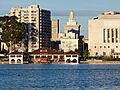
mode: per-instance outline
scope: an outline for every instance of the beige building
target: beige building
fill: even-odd
[[[22,8],[16,7],[18,8],[12,8],[9,15],[12,16],[13,16],[13,15],[18,17],[18,21],[21,22],[27,23],[28,25],[28,51],[33,51],[39,48],[45,47],[49,47],[50,43],[51,33],[51,12],[48,10],[43,9],[38,6],[40,5],[34,4],[26,8]]]
[[[90,52],[90,55],[93,56],[109,56],[115,53],[120,53],[120,13],[116,12],[109,11],[111,12],[105,12],[100,15],[99,15],[95,18],[88,21],[88,40],[89,38],[88,44],[88,48]]]
[[[51,39],[52,41],[56,41],[58,39],[59,27],[59,20],[57,19],[55,20],[54,18],[51,22],[51,31],[52,29],[51,35]]]

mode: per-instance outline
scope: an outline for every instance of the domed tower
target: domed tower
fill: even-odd
[[[67,25],[65,25],[64,30],[65,32],[69,32],[72,31],[76,33],[77,34],[77,38],[79,38],[80,34],[80,25],[77,24],[75,17],[74,10],[71,10],[69,15],[69,19],[67,23]]]
[[[69,18],[69,22],[68,20],[67,25],[77,25],[77,23],[74,16],[74,11],[72,9],[70,12]]]

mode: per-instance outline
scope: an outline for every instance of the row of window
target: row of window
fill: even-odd
[[[116,27],[116,29],[111,28],[113,29],[103,29],[103,41],[104,43],[108,42],[109,44],[110,40],[110,35],[111,37],[111,42],[114,43],[114,42],[118,43],[118,35],[119,37],[118,33],[119,35],[119,31]]]
[[[100,46],[99,48],[110,48],[110,46],[102,46],[104,47]],[[94,46],[94,48],[97,48],[97,46]],[[118,46],[115,47],[118,48]]]
[[[103,52],[103,56],[107,55],[106,54],[106,52]],[[95,52],[95,55],[98,55],[98,52]]]

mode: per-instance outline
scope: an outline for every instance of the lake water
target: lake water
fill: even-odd
[[[89,65],[85,64],[75,65],[62,65],[48,64],[42,65],[38,64],[38,65],[29,64],[27,65],[0,65],[0,90],[120,90],[120,65]]]

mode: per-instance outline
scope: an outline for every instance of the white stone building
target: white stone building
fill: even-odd
[[[115,12],[109,11],[111,12],[105,12],[100,15],[99,15],[95,18],[94,19],[90,19],[88,22],[88,40],[89,38],[88,44],[88,48],[90,52],[90,55],[93,56],[110,56],[114,54],[115,53],[120,53],[120,13],[116,12]]]
[[[59,37],[61,44],[59,45],[59,49],[65,50],[63,51],[66,52],[73,50],[71,51],[75,51],[75,49],[78,49],[78,41],[79,39],[75,37],[76,35],[77,34],[70,32],[66,32],[68,33],[61,33],[60,32]]]
[[[35,4],[32,5],[26,8],[18,8],[20,7],[13,8],[11,9],[9,14],[10,16],[14,16],[18,17],[18,21],[21,22],[28,24],[27,29],[28,27],[28,51],[30,51],[30,52],[35,50],[39,48],[45,47],[49,47],[50,46],[51,30],[51,12],[48,10],[42,9],[39,5]]]

